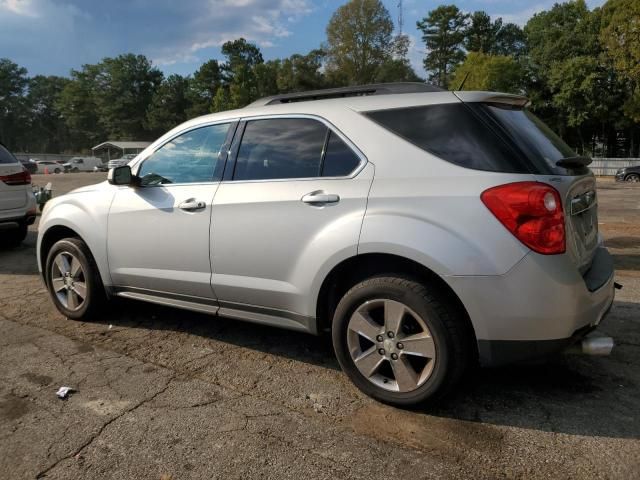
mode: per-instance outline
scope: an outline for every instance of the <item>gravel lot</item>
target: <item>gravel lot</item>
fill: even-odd
[[[359,393],[341,373],[331,350],[331,340],[156,306],[123,301],[94,323],[73,322],[57,314],[38,277],[35,256],[36,225],[21,248],[0,252],[0,476],[4,478],[139,478],[160,479],[211,478],[477,478],[638,478],[640,466],[640,187],[600,181],[600,228],[617,262],[617,281],[625,285],[601,331],[614,337],[617,345],[610,357],[565,356],[543,365],[477,371],[470,375],[459,394],[438,410],[405,411],[378,404]],[[104,179],[106,174],[34,175],[35,184],[53,183],[55,195]],[[78,390],[66,400],[59,400],[54,393],[63,384]]]

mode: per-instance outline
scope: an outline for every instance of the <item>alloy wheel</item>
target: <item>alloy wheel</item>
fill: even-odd
[[[58,254],[55,258],[50,270],[50,279],[53,290],[59,302],[67,309],[73,311],[79,310],[83,305],[87,296],[87,290],[86,277],[80,261],[72,254],[65,251]]]
[[[386,390],[396,392],[410,392],[424,384],[432,373],[436,360],[436,349],[432,335],[424,320],[406,305],[398,301],[387,299],[377,299],[367,301],[358,307],[351,316],[348,323],[347,343],[352,360],[361,374],[375,385]]]

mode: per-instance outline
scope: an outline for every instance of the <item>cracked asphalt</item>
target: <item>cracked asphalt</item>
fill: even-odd
[[[617,345],[610,357],[561,356],[543,364],[473,371],[455,397],[437,409],[402,410],[382,405],[360,394],[339,370],[328,339],[145,304],[120,301],[93,323],[68,321],[54,309],[37,274],[35,255],[35,225],[21,248],[0,251],[0,477],[5,478],[118,478],[155,479],[226,478],[364,479],[397,477],[425,478],[638,478],[640,471],[640,187],[599,182],[600,227],[616,261],[617,281],[625,285],[600,331],[613,337]],[[104,179],[102,174],[34,176],[36,185],[52,181],[57,195],[76,187]],[[66,400],[59,400],[54,393],[62,384],[76,389]]]

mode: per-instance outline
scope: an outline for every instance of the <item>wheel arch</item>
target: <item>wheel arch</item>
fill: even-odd
[[[388,253],[365,253],[348,258],[335,265],[322,282],[317,298],[316,307],[316,316],[318,333],[330,329],[333,313],[340,299],[353,285],[371,276],[386,274],[400,274],[419,281],[436,287],[454,307],[459,312],[462,319],[472,341],[470,347],[474,349],[477,358],[477,340],[474,328],[466,308],[456,293],[442,277],[424,265],[408,258]]]

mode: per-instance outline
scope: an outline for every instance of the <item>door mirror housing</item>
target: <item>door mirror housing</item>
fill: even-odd
[[[131,170],[130,166],[126,165],[122,165],[109,170],[107,179],[110,184],[115,185],[123,185],[134,186],[136,182]]]

